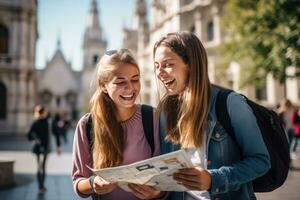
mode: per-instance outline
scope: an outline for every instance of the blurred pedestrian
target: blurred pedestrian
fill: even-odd
[[[64,113],[62,119],[62,136],[65,143],[69,142],[68,141],[68,137],[67,139],[68,133],[68,131],[71,125],[71,123],[67,113]]]
[[[294,129],[292,121],[292,116],[294,112],[294,107],[292,103],[289,99],[286,99],[282,101],[278,113],[280,117],[286,132],[291,146],[291,141],[293,140],[294,136]]]
[[[46,190],[45,186],[46,170],[46,166],[47,156],[50,151],[49,129],[48,116],[46,109],[42,106],[41,105],[37,105],[34,109],[34,120],[27,135],[27,136],[29,140],[33,145],[32,152],[36,155],[37,159],[37,172],[38,188],[38,192],[41,194],[45,192]]]
[[[61,118],[59,114],[60,113],[56,113],[54,116],[53,120],[52,121],[52,125],[51,127],[53,135],[54,135],[57,148],[57,154],[61,154],[61,142],[60,138],[62,134],[62,129],[59,124],[61,120]]]
[[[294,130],[294,136],[291,141],[290,149],[291,153],[291,157],[292,159],[296,159],[297,157],[295,152],[296,152],[298,144],[298,140],[300,136],[300,120],[299,111],[299,107],[296,107],[296,108],[292,115],[291,120],[293,124]]]

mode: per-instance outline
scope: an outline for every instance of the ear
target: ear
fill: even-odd
[[[101,86],[100,87],[103,92],[107,94],[107,92],[108,94],[107,89],[105,84],[101,84]]]

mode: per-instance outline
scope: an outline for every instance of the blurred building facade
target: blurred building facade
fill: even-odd
[[[78,119],[79,115],[87,111],[88,103],[92,93],[90,86],[96,63],[106,50],[107,43],[104,39],[99,21],[99,13],[97,7],[97,0],[90,0],[90,10],[88,14],[88,19],[83,40],[83,50],[84,54],[82,71],[74,71],[70,62],[67,61],[61,48],[61,42],[58,37],[57,48],[51,59],[47,61],[46,66],[41,70],[37,70],[35,61],[36,51],[36,45],[38,36],[37,27],[37,16],[38,0],[0,0],[0,134],[26,134],[33,119],[33,109],[36,104],[40,104],[45,105],[51,115],[58,113],[74,120]]]
[[[37,30],[37,0],[1,0],[0,3],[0,133],[27,132],[28,124],[32,118],[33,107],[36,101],[36,78],[35,63],[36,43],[38,35]]]
[[[91,5],[89,13],[87,25],[84,33],[83,44],[83,66],[81,78],[81,83],[79,103],[81,112],[87,112],[90,99],[94,89],[91,85],[91,81],[93,81],[93,77],[96,65],[98,61],[103,55],[107,47],[107,43],[103,35],[101,25],[99,19],[99,12],[97,8],[97,0],[91,0]]]
[[[159,38],[169,32],[182,31],[190,31],[195,33],[203,43],[207,51],[209,63],[209,72],[210,80],[214,83],[223,85],[231,88],[246,95],[250,98],[270,107],[275,106],[278,102],[284,98],[284,87],[274,80],[272,75],[268,75],[265,88],[259,89],[250,85],[242,88],[240,84],[240,67],[238,63],[232,61],[228,67],[226,74],[220,74],[218,68],[222,63],[222,55],[218,55],[218,47],[225,41],[226,35],[221,31],[220,21],[225,13],[225,6],[228,0],[151,0],[150,4],[150,9],[147,9],[146,0],[136,0],[134,15],[134,25],[131,27],[124,27],[123,32],[123,47],[134,49],[140,65],[142,69],[142,90],[141,98],[143,102],[156,105],[159,98],[156,91],[159,86],[153,72],[154,71],[152,52],[154,44]],[[300,103],[300,94],[299,79],[288,79],[286,82],[286,97],[290,99],[295,103]],[[149,10],[152,17],[151,22],[148,21]],[[290,73],[295,73],[292,69]]]
[[[83,66],[81,71],[74,71],[70,62],[67,61],[61,49],[61,41],[58,37],[57,48],[52,58],[47,62],[46,67],[42,70],[38,70],[38,101],[49,109],[51,115],[58,114],[66,116],[70,119],[77,120],[80,115],[88,110],[88,103],[92,93],[90,86],[96,64],[98,60],[104,53],[107,44],[102,35],[102,31],[99,20],[99,15],[96,0],[90,0],[90,10],[89,10],[87,23],[84,34],[83,43]]]
[[[52,117],[56,114],[65,115],[72,119],[76,119],[79,107],[77,101],[79,95],[80,83],[80,77],[81,73],[73,70],[70,62],[67,61],[61,49],[60,45],[60,41],[58,38],[57,44],[57,48],[53,56],[46,64],[45,68],[42,70],[37,70],[38,94],[38,102],[41,104],[46,106]]]

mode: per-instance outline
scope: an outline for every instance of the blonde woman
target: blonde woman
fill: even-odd
[[[92,117],[93,137],[93,144],[91,149],[87,134],[86,125],[88,121],[88,115],[83,116],[79,121],[75,133],[73,151],[73,168],[72,175],[74,188],[77,194],[82,197],[87,197],[91,195],[93,199],[109,200],[120,199],[126,200],[151,199],[159,197],[162,193],[149,186],[141,185],[130,185],[132,192],[126,192],[119,188],[116,183],[109,182],[98,176],[94,177],[88,167],[100,169],[128,164],[160,154],[160,149],[158,127],[158,123],[154,116],[153,124],[155,149],[152,156],[150,147],[145,137],[141,117],[141,106],[135,103],[140,91],[140,70],[135,60],[128,49],[108,50],[97,65],[96,74],[96,83],[97,87],[90,102],[90,113]]]

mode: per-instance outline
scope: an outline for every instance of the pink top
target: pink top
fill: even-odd
[[[127,134],[127,138],[123,155],[123,164],[129,164],[138,161],[146,159],[151,157],[151,149],[149,145],[145,136],[142,123],[141,107],[139,104],[136,112],[130,119],[126,121],[121,123],[123,130]],[[88,197],[89,195],[82,194],[78,192],[77,187],[78,182],[82,179],[88,178],[92,175],[90,170],[86,166],[92,167],[91,164],[91,157],[89,143],[87,138],[85,129],[88,117],[85,114],[79,121],[77,125],[74,137],[73,149],[72,176],[73,183],[74,189],[77,194],[82,197]],[[121,188],[117,187],[115,190],[110,193],[103,195],[92,195],[93,199],[110,200],[120,199],[125,200],[138,200],[138,198],[128,192],[123,191]],[[153,118],[154,142],[155,145],[154,156],[160,155],[159,128],[159,124],[155,114],[153,114]]]

